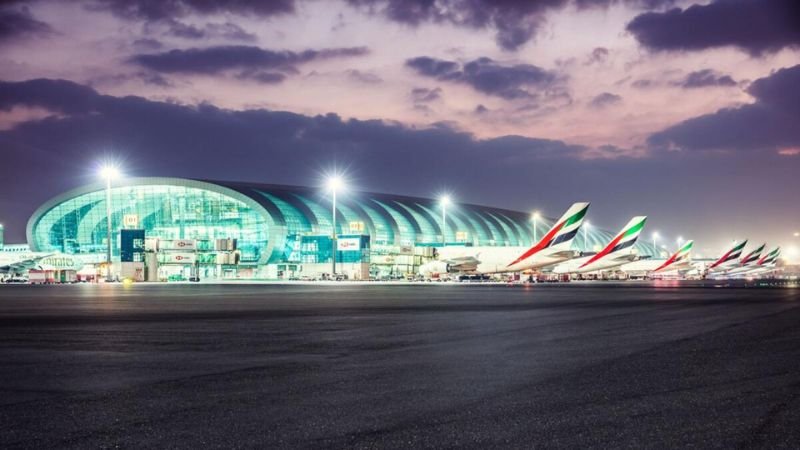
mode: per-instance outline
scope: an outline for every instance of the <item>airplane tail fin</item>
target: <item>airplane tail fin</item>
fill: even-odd
[[[511,263],[509,266],[519,263],[528,258],[545,249],[568,250],[577,234],[582,224],[589,206],[589,202],[580,202],[573,204],[545,235],[542,239]]]
[[[766,255],[762,257],[758,260],[757,265],[762,266],[773,264],[775,263],[780,255],[780,247],[776,247]]]
[[[759,260],[764,249],[766,245],[766,242],[750,252],[740,260],[741,265],[748,265]]]
[[[691,251],[693,247],[693,240],[689,240],[679,249],[672,255],[660,266],[653,271],[657,272],[663,270],[677,263],[683,262],[691,259]]]
[[[742,252],[748,241],[745,240],[740,242],[735,242],[732,247],[728,250],[717,260],[710,266],[709,265],[709,269],[713,269],[718,266],[729,261],[739,258]]]
[[[647,217],[645,216],[635,216],[625,226],[618,235],[617,235],[599,252],[593,256],[580,267],[584,267],[610,254],[632,247],[643,230]]]

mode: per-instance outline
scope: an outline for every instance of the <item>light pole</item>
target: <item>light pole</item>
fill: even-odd
[[[659,234],[657,231],[652,233],[653,246],[654,252],[654,258],[658,258],[660,254],[657,245],[657,240],[659,236]]]
[[[111,283],[112,279],[111,271],[112,251],[112,233],[111,229],[112,225],[112,210],[111,203],[112,199],[111,192],[111,181],[119,175],[118,169],[112,165],[106,165],[102,167],[100,174],[106,180],[106,199],[107,239],[106,270],[106,281]]]
[[[589,245],[588,240],[588,230],[591,226],[591,223],[587,220],[584,225],[583,233],[584,243],[584,252],[588,252]]]
[[[336,269],[336,254],[337,250],[336,227],[336,207],[337,191],[342,188],[343,184],[341,177],[335,175],[328,178],[328,187],[332,193],[332,267],[332,271],[331,275],[332,279],[335,279]]]
[[[683,237],[681,236],[680,235],[677,239],[678,250],[680,250],[681,246],[684,241]]]
[[[450,197],[448,195],[444,195],[440,197],[440,202],[442,213],[442,228],[441,226],[442,234],[442,247],[446,246],[446,208],[450,205],[451,201]]]
[[[535,210],[532,214],[533,230],[533,241],[534,245],[538,242],[537,233],[537,222],[540,216],[539,212]]]

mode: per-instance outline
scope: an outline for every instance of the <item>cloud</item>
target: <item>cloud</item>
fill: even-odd
[[[663,150],[730,151],[747,151],[768,150],[772,151],[800,146],[800,89],[800,64],[794,67],[781,69],[767,77],[754,81],[746,91],[756,99],[754,103],[732,108],[721,109],[714,113],[689,119],[652,135],[647,139],[650,145]]]
[[[617,1],[609,0],[471,0],[347,0],[351,4],[373,14],[379,14],[392,21],[411,26],[418,26],[424,23],[447,23],[466,28],[477,29],[490,28],[494,30],[496,43],[504,50],[513,51],[518,49],[533,38],[545,22],[547,13],[569,7],[573,7],[581,9],[608,6]],[[636,7],[654,8],[666,4],[672,4],[674,0],[629,0],[624,3]]]
[[[720,74],[711,69],[703,69],[703,70],[691,72],[683,79],[672,84],[685,88],[718,87],[724,87],[737,86],[737,83],[731,76]]]
[[[283,73],[264,70],[244,70],[235,75],[237,79],[244,80],[249,80],[257,82],[261,84],[278,84],[283,82],[287,77],[287,75]]]
[[[51,34],[53,31],[49,25],[34,18],[27,7],[14,8],[14,6],[0,9],[0,43],[19,39],[27,37],[44,36]]]
[[[604,92],[594,97],[589,103],[591,107],[596,108],[603,108],[615,104],[622,102],[622,97],[618,95],[608,92]]]
[[[100,75],[91,79],[88,84],[91,86],[108,85],[119,85],[131,82],[140,82],[147,85],[157,86],[166,88],[175,86],[167,78],[157,73],[145,71],[139,71],[132,73],[127,73],[108,75]]]
[[[410,93],[412,100],[416,103],[427,103],[435,101],[441,98],[442,89],[438,87],[433,89],[425,88],[413,88]]]
[[[638,89],[647,89],[653,87],[654,87],[658,84],[656,81],[648,79],[639,79],[639,80],[632,81],[631,86]]]
[[[135,39],[132,44],[134,48],[138,51],[152,51],[159,50],[164,47],[161,42],[156,39],[149,38]]]
[[[609,49],[602,47],[596,47],[589,55],[586,60],[585,65],[600,64],[604,63],[607,59],[610,53]]]
[[[364,47],[340,48],[317,50],[307,50],[300,52],[269,50],[253,46],[219,46],[178,50],[152,54],[139,54],[132,57],[129,61],[151,70],[164,73],[202,74],[207,75],[216,74],[238,69],[237,78],[250,78],[260,82],[273,83],[282,81],[287,74],[298,73],[296,66],[316,60],[360,56],[368,53],[368,49]]]
[[[366,72],[354,69],[350,69],[345,72],[350,79],[357,82],[365,84],[379,84],[383,82],[382,78],[375,74],[370,72]]]
[[[89,2],[89,7],[93,9],[105,9],[120,17],[132,19],[141,19],[152,21],[171,19],[195,14],[200,15],[216,15],[228,13],[240,15],[266,17],[292,13],[296,10],[294,0],[228,0],[224,1],[202,0],[93,0]]]
[[[648,12],[635,17],[626,27],[643,46],[653,50],[695,51],[728,46],[736,47],[752,55],[759,55],[765,52],[773,52],[783,48],[800,46],[800,3],[795,0],[715,0],[706,5],[693,5],[683,10],[678,8],[663,12]]]
[[[248,32],[239,26],[231,22],[219,23],[208,23],[201,27],[181,22],[172,18],[163,22],[168,26],[166,34],[186,39],[195,40],[219,38],[236,41],[247,42],[255,42],[257,39],[256,35]]]
[[[552,87],[560,81],[559,77],[554,73],[529,64],[503,65],[485,57],[479,58],[462,65],[456,62],[422,56],[406,60],[406,66],[414,70],[421,75],[449,82],[464,83],[482,93],[507,99],[518,99],[535,97],[532,89],[544,90]]]

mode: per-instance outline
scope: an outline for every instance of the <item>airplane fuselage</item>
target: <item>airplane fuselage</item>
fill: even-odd
[[[630,262],[635,256],[634,252],[625,254],[609,256],[589,263],[593,256],[588,256],[571,259],[561,263],[553,268],[553,272],[558,274],[575,273],[588,273],[613,269]]]
[[[569,259],[574,254],[570,251],[552,251],[548,249],[516,263],[513,262],[529,248],[526,247],[445,247],[439,250],[439,259],[453,262],[464,261],[464,265],[451,264],[458,271],[488,274],[525,271],[547,267]]]

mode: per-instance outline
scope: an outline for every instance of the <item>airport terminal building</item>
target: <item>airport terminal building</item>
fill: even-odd
[[[32,251],[61,253],[78,257],[83,263],[100,264],[106,260],[107,236],[107,211],[111,214],[112,267],[139,266],[140,278],[151,280],[185,279],[190,277],[211,278],[268,279],[309,277],[317,278],[330,271],[332,258],[336,258],[338,272],[357,279],[402,277],[433,257],[435,248],[443,245],[476,246],[531,246],[535,237],[530,213],[466,204],[454,204],[447,207],[446,226],[442,227],[441,208],[437,200],[404,196],[349,191],[338,194],[336,209],[337,250],[333,250],[331,197],[324,189],[293,186],[170,178],[126,178],[113,183],[108,203],[106,188],[102,183],[82,187],[65,193],[45,203],[32,215],[27,228],[27,239]],[[591,228],[584,243],[584,232],[576,238],[575,249],[596,249],[614,237],[609,231]],[[541,237],[552,224],[552,219],[537,220],[536,236]],[[650,254],[651,248],[637,243],[639,254]]]

